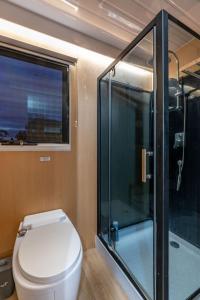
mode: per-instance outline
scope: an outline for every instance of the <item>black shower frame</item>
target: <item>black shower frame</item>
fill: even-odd
[[[168,147],[169,117],[168,106],[169,108],[168,85],[168,31],[169,21],[173,22],[200,40],[200,35],[195,32],[191,29],[164,10],[161,10],[156,16],[130,44],[125,49],[101,75],[97,78],[97,96],[98,100],[97,107],[97,127],[98,141],[97,154],[97,197],[98,201],[97,206],[97,235],[100,240],[125,273],[139,293],[145,300],[149,300],[149,298],[132,277],[126,267],[115,253],[109,248],[107,244],[101,236],[101,208],[100,204],[101,196],[100,184],[101,178],[101,170],[100,166],[101,152],[101,138],[100,140],[101,128],[100,123],[101,119],[100,81],[108,72],[112,70],[117,63],[130,51],[152,30],[156,27],[155,34],[154,52],[155,54],[155,72],[154,85],[156,88],[155,104],[154,111],[157,111],[154,115],[154,122],[155,126],[154,131],[154,172],[155,176],[154,183],[154,193],[156,230],[154,230],[155,238],[155,261],[154,281],[155,291],[154,300],[169,300],[168,289],[168,238],[169,222],[168,224],[169,214],[169,183],[168,179],[169,169],[169,158]]]

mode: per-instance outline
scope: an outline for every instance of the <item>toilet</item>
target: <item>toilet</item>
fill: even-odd
[[[80,280],[82,260],[83,254],[81,242],[77,232],[67,215],[60,209],[52,211],[26,216],[20,224],[18,234],[16,238],[13,255],[13,275],[16,287],[17,295],[19,300],[76,300],[77,298]]]

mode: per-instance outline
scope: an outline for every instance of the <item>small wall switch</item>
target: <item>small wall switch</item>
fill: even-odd
[[[49,156],[41,156],[40,158],[40,162],[47,162],[51,160],[51,157]]]

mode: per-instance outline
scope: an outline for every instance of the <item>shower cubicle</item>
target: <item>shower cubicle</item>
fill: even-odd
[[[143,299],[169,300],[179,300],[200,299],[200,36],[163,10],[155,18],[119,56],[98,79],[98,237],[140,294]]]

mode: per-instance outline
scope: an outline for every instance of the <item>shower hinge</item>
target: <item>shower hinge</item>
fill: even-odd
[[[119,232],[118,225],[119,227],[118,222],[119,221],[113,221],[110,228],[111,236],[112,241],[115,242],[119,241]]]

